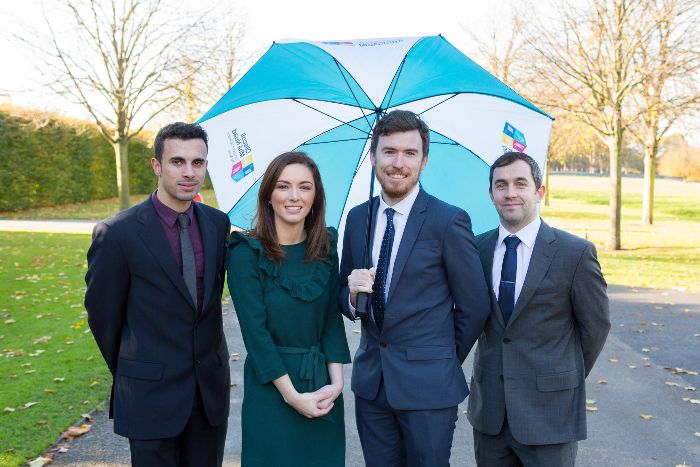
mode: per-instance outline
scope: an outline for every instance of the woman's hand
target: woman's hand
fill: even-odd
[[[320,400],[317,406],[317,408],[322,410],[327,409],[329,405],[333,405],[336,398],[342,393],[343,389],[343,384],[341,383],[340,385],[336,385],[330,384],[323,387],[311,394],[331,393],[333,395],[325,399]]]
[[[324,391],[319,390],[313,393],[298,393],[291,382],[290,377],[286,374],[283,376],[272,381],[281,394],[285,402],[291,406],[302,415],[308,418],[313,418],[322,416],[328,413],[333,407],[333,401],[337,396],[333,397],[333,392],[328,390]],[[323,402],[332,397],[331,402]]]
[[[328,413],[334,405],[333,401],[337,396],[333,397],[333,392],[329,391],[322,391],[320,390],[312,393],[296,393],[296,395],[292,395],[289,399],[285,398],[285,402],[291,406],[302,415],[308,418],[320,417]]]

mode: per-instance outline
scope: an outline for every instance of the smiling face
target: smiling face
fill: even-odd
[[[166,139],[164,145],[161,163],[155,158],[151,160],[154,171],[159,178],[158,197],[165,205],[179,212],[183,212],[188,209],[191,201],[198,193],[203,183],[206,174],[207,160],[207,148],[204,141],[200,139],[183,140],[179,139]]]
[[[428,156],[423,157],[422,140],[418,130],[404,132],[396,132],[389,135],[380,137],[377,146],[377,153],[370,152],[371,161],[375,169],[375,174],[382,187],[384,201],[391,206],[405,198],[415,187],[419,182],[421,171],[426,167]]]
[[[276,183],[269,201],[274,212],[275,224],[278,230],[287,226],[296,226],[303,224],[314,203],[316,192],[313,175],[310,169],[303,164],[288,164],[282,171]]]
[[[513,164],[496,168],[493,173],[493,183],[490,190],[491,198],[498,212],[502,224],[509,232],[514,233],[527,225],[537,217],[538,213],[537,207],[544,195],[545,191],[544,185],[537,189],[530,167],[527,163],[521,160],[516,160]]]

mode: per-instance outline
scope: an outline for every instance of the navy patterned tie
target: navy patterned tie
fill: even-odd
[[[196,266],[193,248],[188,229],[190,223],[190,219],[188,215],[184,213],[178,215],[178,219],[180,226],[180,235],[183,271],[183,277],[194,303],[196,309],[197,307],[197,294],[196,271]]]
[[[510,236],[503,239],[507,249],[503,259],[499,289],[499,296],[498,301],[506,326],[507,326],[515,305],[515,293],[517,266],[517,248],[521,241],[517,236]]]
[[[395,232],[393,221],[394,210],[388,207],[385,211],[387,219],[387,224],[382,241],[374,282],[372,297],[372,307],[375,323],[381,332],[384,320],[385,308],[385,291],[387,286],[386,279],[389,268]]]

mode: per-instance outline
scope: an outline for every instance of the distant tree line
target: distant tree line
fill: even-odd
[[[0,212],[15,211],[33,207],[48,206],[116,197],[119,191],[114,181],[116,177],[116,165],[112,145],[101,136],[95,124],[44,111],[34,111],[3,104],[0,108],[0,185]],[[152,150],[144,138],[132,138],[129,144],[130,159],[129,176],[133,193],[149,193],[158,186],[151,166]]]

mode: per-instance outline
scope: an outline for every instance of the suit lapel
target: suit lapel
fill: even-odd
[[[544,277],[552,261],[557,248],[552,244],[555,239],[554,233],[552,228],[542,221],[534,246],[525,280],[519,296],[509,321],[509,326],[512,324],[530,300]]]
[[[166,274],[180,292],[196,311],[196,306],[193,302],[182,275],[178,267],[173,253],[163,229],[150,197],[140,205],[137,220],[144,226],[139,230],[138,234],[147,247]]]
[[[409,256],[425,219],[425,213],[429,196],[421,187],[418,195],[410,211],[393,267],[392,276],[387,303],[391,300],[393,293],[400,278]]]
[[[495,298],[495,294],[493,291],[493,280],[492,276],[493,272],[493,262],[496,244],[499,234],[499,229],[497,228],[487,234],[479,248],[480,259],[490,296],[491,296],[494,303],[492,307],[496,311],[495,314],[501,325],[505,330],[505,323],[497,301]]]
[[[195,201],[194,206],[196,212],[203,245],[205,265],[204,272],[204,290],[202,314],[207,306],[209,298],[212,292],[213,284],[216,275],[215,266],[218,244],[216,236],[215,226],[201,207]]]

